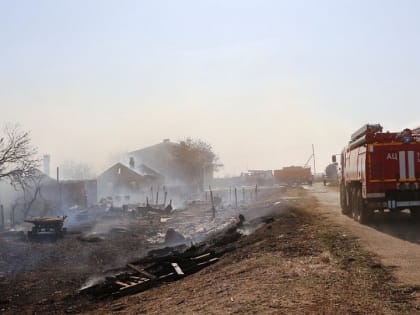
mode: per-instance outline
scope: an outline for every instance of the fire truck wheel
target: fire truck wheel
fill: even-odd
[[[357,205],[356,192],[356,188],[351,188],[350,191],[350,201],[351,199],[350,205],[352,218],[355,220],[357,219]]]
[[[353,188],[353,218],[355,221],[359,221],[359,207],[358,196],[358,192],[357,188]]]
[[[416,220],[420,220],[420,207],[414,207],[410,209],[410,215],[412,218]]]
[[[349,214],[349,208],[347,204],[347,194],[346,190],[345,185],[341,184],[340,187],[340,202],[341,210],[342,214],[346,214],[345,215]]]
[[[361,188],[358,188],[357,191],[356,195],[357,201],[357,207],[356,205],[357,211],[357,221],[362,224],[365,224],[369,222],[370,218],[370,211],[365,206],[362,196]]]

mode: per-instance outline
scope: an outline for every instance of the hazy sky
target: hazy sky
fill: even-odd
[[[420,1],[336,1],[262,1],[216,1],[116,1],[42,1],[0,0],[0,122],[18,122],[26,129],[31,130],[33,141],[41,153],[51,153],[53,166],[66,158],[95,163],[99,172],[108,166],[111,154],[155,144],[165,138],[179,140],[189,136],[202,139],[212,144],[222,163],[226,174],[234,174],[247,169],[271,169],[289,165],[303,165],[311,154],[311,143],[315,145],[318,169],[323,171],[333,153],[338,153],[348,140],[352,132],[366,122],[379,123],[391,130],[420,126]]]

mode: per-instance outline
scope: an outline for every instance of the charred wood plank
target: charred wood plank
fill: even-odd
[[[183,271],[177,263],[171,263],[172,266],[175,270],[178,275],[184,275],[184,272]]]
[[[123,287],[122,286],[119,290],[120,292],[129,293],[124,291],[128,291],[131,293],[142,291],[149,288],[150,286],[150,279],[149,281],[137,283],[134,283],[130,285]]]
[[[174,272],[170,272],[172,273],[165,274],[159,277],[158,279],[161,280],[165,280],[176,275],[175,274]]]
[[[149,278],[144,281],[136,282],[131,282],[131,284],[123,287],[121,287],[113,292],[112,295],[116,296],[120,296],[128,294],[131,294],[147,290],[148,289],[152,286],[152,283]]]
[[[207,265],[209,265],[213,263],[214,263],[220,259],[216,257],[214,258],[213,258],[209,260],[199,263],[196,265],[199,266],[201,268]]]
[[[195,261],[196,260],[200,260],[207,257],[211,255],[211,253],[205,253],[205,254],[198,256],[190,258]]]
[[[157,277],[154,275],[150,273],[145,270],[134,265],[129,263],[127,266],[132,269],[143,275],[152,280],[155,280]]]
[[[129,287],[130,285],[121,281],[117,281],[119,280],[115,281],[115,283],[123,288],[125,287]]]

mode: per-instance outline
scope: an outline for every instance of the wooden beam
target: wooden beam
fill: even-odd
[[[129,284],[119,281],[115,281],[115,283],[123,287],[123,288],[131,286]]]
[[[180,267],[177,263],[171,263],[172,266],[175,270],[178,275],[184,275],[184,273]]]
[[[211,253],[205,253],[205,254],[198,256],[190,258],[193,260],[199,260],[203,258],[207,257],[211,255]]]
[[[171,273],[160,276],[159,275],[159,279],[163,279],[162,280],[173,276],[176,274],[172,272]]]
[[[151,280],[155,280],[157,277],[154,275],[150,273],[145,270],[138,267],[132,264],[127,264],[128,267],[147,277],[151,279]]]
[[[212,258],[212,259],[199,263],[197,263],[197,266],[200,266],[210,264],[215,262],[219,260],[219,258]]]

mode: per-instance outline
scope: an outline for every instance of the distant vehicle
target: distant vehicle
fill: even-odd
[[[274,170],[274,176],[276,183],[281,184],[291,185],[298,184],[312,184],[313,177],[311,171],[311,167],[291,166],[288,167],[284,167],[278,170]]]
[[[324,182],[327,182],[331,184],[338,184],[338,163],[331,163],[326,167],[325,172],[324,178]]]
[[[368,223],[372,218],[375,210],[383,211],[388,208],[391,212],[409,209],[412,217],[420,217],[420,134],[405,128],[402,132],[382,132],[382,126],[378,124],[373,125],[367,124],[352,134],[350,142],[343,150],[340,157],[341,169],[339,173],[340,183],[340,201],[343,214],[348,214],[361,223]],[[337,162],[334,154],[332,161]]]
[[[28,231],[27,235],[30,240],[33,240],[39,238],[46,237],[50,237],[55,239],[63,237],[67,229],[62,227],[67,216],[57,217],[34,217],[30,219],[26,219],[25,222],[31,223],[34,225],[31,231]]]

